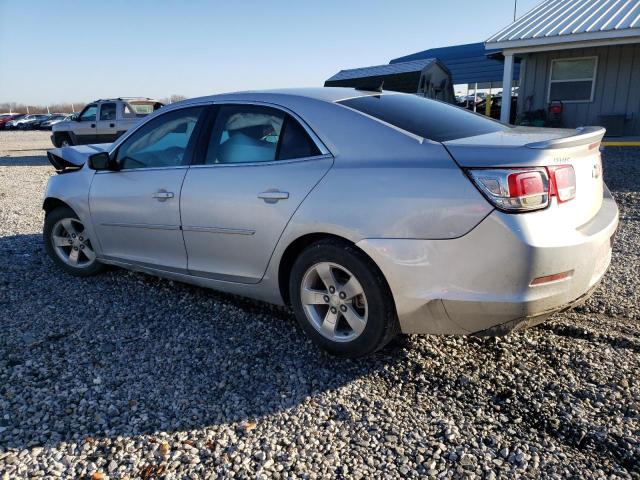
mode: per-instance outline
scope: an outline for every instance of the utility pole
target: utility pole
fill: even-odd
[[[517,0],[514,0],[514,10],[513,19],[514,23],[516,21],[517,11]]]

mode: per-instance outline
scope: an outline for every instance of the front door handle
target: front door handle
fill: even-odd
[[[263,199],[267,203],[275,203],[281,200],[285,200],[289,198],[289,193],[280,191],[275,189],[273,190],[269,190],[262,192],[258,194],[258,198]]]
[[[115,126],[115,124],[113,123],[111,123],[109,124],[110,128],[114,128]]]
[[[163,190],[153,193],[152,197],[157,199],[160,201],[166,201],[166,200],[174,197],[174,193]]]

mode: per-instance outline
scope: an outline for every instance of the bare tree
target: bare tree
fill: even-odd
[[[27,104],[15,102],[4,102],[0,104],[0,113],[29,113],[33,114],[50,113],[72,113],[81,111],[86,106],[86,102],[69,102],[55,103],[44,105]],[[167,97],[160,99],[160,102],[167,104],[175,103],[187,99],[185,95],[174,94]]]
[[[168,104],[174,103],[187,99],[187,97],[182,95],[175,94],[171,95],[171,96],[163,98],[159,100],[161,103]]]
[[[38,114],[45,113],[71,113],[81,110],[84,106],[86,102],[68,103],[57,103],[46,105],[40,105],[26,104],[14,102],[5,102],[0,104],[0,113],[34,113]]]

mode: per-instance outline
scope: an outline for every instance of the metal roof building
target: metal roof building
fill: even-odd
[[[453,86],[449,70],[436,58],[426,58],[418,60],[343,70],[332,76],[325,82],[325,86],[351,87],[358,88],[378,88],[384,81],[384,89],[389,90],[408,93],[416,93],[431,98],[435,98],[445,101],[453,101]]]
[[[640,135],[640,76],[640,0],[545,0],[514,22],[506,26],[485,41],[486,51],[500,50],[504,57],[503,79],[512,78],[515,61],[521,61],[519,80],[518,115],[523,116],[528,112],[545,110],[551,102],[562,102],[562,124],[571,127],[590,124],[602,124],[607,127],[610,134]],[[509,103],[503,103],[502,120],[509,118]]]
[[[640,2],[632,0],[548,0],[543,2],[516,21],[485,41],[487,49],[526,47],[616,38],[630,38],[640,36]]]
[[[503,64],[501,60],[493,57],[500,56],[500,49],[485,49],[484,43],[472,43],[447,47],[435,48],[411,54],[391,60],[390,64],[413,61],[421,59],[437,58],[450,70],[454,84],[464,84],[471,85],[478,83],[478,88],[488,88],[490,83],[496,87],[500,87],[503,79]],[[515,65],[513,72],[513,79],[517,81],[519,74],[519,65]]]
[[[383,76],[407,73],[418,72],[435,61],[434,57],[425,59],[411,61],[394,64],[386,64],[374,66],[342,70],[327,80],[327,82],[333,82],[358,78]]]

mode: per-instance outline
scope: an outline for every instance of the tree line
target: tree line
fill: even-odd
[[[15,102],[4,102],[0,104],[0,114],[5,113],[26,113],[35,114],[58,113],[72,113],[79,112],[86,106],[87,102],[71,102],[55,103],[47,105],[38,105]],[[159,101],[165,104],[174,103],[186,99],[187,97],[175,94],[164,98],[159,99]]]

